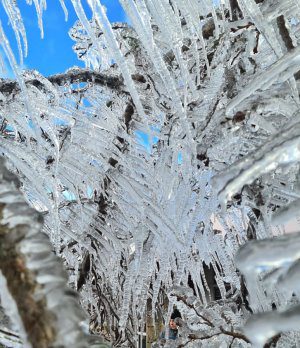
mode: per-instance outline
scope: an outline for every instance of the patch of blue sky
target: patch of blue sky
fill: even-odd
[[[12,126],[8,124],[5,126],[5,131],[8,132],[14,132],[14,130],[13,126]]]
[[[62,193],[64,197],[67,201],[73,202],[77,200],[76,196],[72,191],[68,190],[64,190]],[[86,190],[86,194],[88,199],[91,199],[93,197],[94,193],[94,191],[92,187],[90,186],[88,186]]]
[[[294,17],[290,19],[290,22],[291,24],[297,26],[295,25],[299,24],[300,20],[299,22],[299,19],[298,19]]]
[[[152,141],[153,144],[156,144],[159,140],[160,139],[156,136],[153,136]]]
[[[74,83],[69,86],[74,90],[79,90],[84,88],[88,85],[87,84],[86,82],[81,82],[77,83]]]
[[[69,36],[68,32],[77,19],[71,0],[64,0],[68,11],[68,20],[66,23],[63,11],[58,0],[47,0],[47,8],[43,15],[44,33],[44,39],[41,39],[41,34],[38,25],[35,7],[29,5],[24,1],[18,1],[18,5],[21,11],[26,30],[27,37],[29,45],[28,55],[24,61],[24,68],[37,70],[46,76],[62,72],[75,65],[80,67],[84,67],[84,63],[78,60],[72,49],[74,43]],[[126,16],[118,0],[102,0],[102,4],[107,7],[107,13],[108,17],[111,22],[122,21],[126,21]],[[3,26],[17,60],[19,61],[19,56],[15,36],[5,12],[0,3],[0,20]],[[86,0],[82,0],[82,4],[89,18],[91,18],[91,12]],[[4,77],[12,77],[9,68]]]
[[[48,194],[52,194],[53,192],[51,188],[49,187],[45,187],[45,189]]]
[[[36,127],[36,125],[35,125],[33,120],[32,119],[28,119],[28,123],[27,121],[28,124],[31,129],[35,129]]]
[[[93,105],[87,98],[83,98],[81,101],[82,105],[86,107],[92,107]]]
[[[55,125],[61,127],[59,126],[63,127],[68,125],[69,124],[66,120],[59,118],[54,118],[54,123]]]
[[[88,186],[87,189],[87,197],[90,199],[93,197],[94,191],[92,187]]]
[[[177,160],[178,164],[182,164],[183,162],[183,157],[181,152],[179,152],[178,155]]]
[[[74,193],[68,190],[63,191],[62,193],[64,197],[67,201],[76,201],[76,197]]]
[[[70,108],[74,108],[72,107],[76,108],[77,104],[75,100],[70,98],[68,98],[65,102],[67,107],[68,105]]]
[[[151,147],[149,135],[146,133],[142,131],[138,130],[136,130],[135,133],[138,143],[144,147],[147,151],[149,153],[151,153],[152,149]],[[153,136],[152,139],[152,145],[154,145],[158,142],[159,138],[155,136]]]
[[[3,129],[4,133],[5,134],[9,136],[15,136],[15,129],[12,125],[8,124],[6,124],[4,130]]]
[[[148,152],[150,153],[151,151],[150,145],[149,138],[148,134],[145,133],[139,130],[136,130],[135,132],[136,138],[139,144],[143,146],[147,151]]]
[[[142,131],[138,130],[136,130],[135,133],[138,143],[144,147],[149,154],[150,152],[151,154],[152,150],[148,134]],[[183,156],[181,152],[178,152],[177,158],[177,162],[179,165],[183,164]],[[155,136],[153,136],[152,139],[152,145],[155,145],[159,140],[159,138]]]
[[[77,199],[75,194],[71,191],[67,189],[65,189],[62,193],[63,197],[68,201],[76,201],[76,199]],[[53,195],[53,191],[52,188],[48,187],[45,187],[47,193],[51,195]]]

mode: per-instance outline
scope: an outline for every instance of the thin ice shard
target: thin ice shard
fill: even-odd
[[[28,50],[27,40],[25,26],[24,26],[20,11],[16,3],[9,0],[3,0],[2,3],[5,10],[8,16],[16,37],[18,46],[18,49],[20,57],[20,65],[23,65],[23,51],[22,46],[21,39],[23,40],[24,48],[24,55],[27,56]],[[10,61],[10,57],[8,54],[8,58]],[[3,31],[3,29],[0,30]]]
[[[68,11],[65,4],[64,0],[59,0],[62,8],[64,12],[65,16],[65,20],[67,23],[68,19]]]

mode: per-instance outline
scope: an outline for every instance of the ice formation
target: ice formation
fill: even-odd
[[[10,317],[26,348],[37,347],[88,347],[88,341],[79,325],[84,318],[83,312],[78,303],[76,293],[66,287],[67,277],[57,256],[53,255],[52,248],[48,236],[41,232],[42,222],[41,215],[29,206],[25,201],[23,196],[18,189],[19,183],[15,175],[6,170],[2,158],[0,164],[0,206],[1,262],[0,286],[1,301],[7,313]]]
[[[108,22],[104,6],[97,0],[88,0],[93,16],[89,20],[80,0],[71,0],[79,19],[70,31],[75,53],[86,65],[86,69],[70,68],[67,72],[45,78],[36,71],[21,71],[4,32],[0,26],[0,43],[15,75],[15,80],[0,80],[1,151],[22,183],[21,188],[27,201],[45,216],[44,232],[50,236],[56,253],[64,260],[72,287],[80,293],[82,306],[90,317],[90,330],[105,337],[117,347],[136,347],[137,333],[156,326],[170,316],[174,304],[183,313],[177,346],[198,347],[261,347],[268,341],[277,347],[291,347],[300,345],[298,327],[299,307],[297,278],[299,265],[298,245],[300,236],[285,233],[284,223],[297,215],[299,203],[299,67],[300,7],[297,0],[124,0],[120,1],[132,25]],[[27,51],[26,35],[20,12],[15,1],[1,0],[18,42],[20,59]],[[26,1],[35,5],[42,34],[46,1]]]

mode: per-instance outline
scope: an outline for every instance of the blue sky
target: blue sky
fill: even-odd
[[[60,5],[59,0],[47,0],[47,9],[43,16],[44,28],[44,39],[41,39],[40,32],[37,21],[37,17],[34,6],[27,5],[25,0],[19,0],[18,5],[22,14],[26,30],[29,46],[28,55],[24,62],[26,67],[30,69],[35,69],[39,71],[44,75],[50,75],[56,73],[62,72],[74,65],[83,66],[82,62],[78,61],[76,56],[72,49],[73,41],[69,38],[68,33],[69,28],[73,25],[77,18],[70,0],[65,0],[66,7],[68,8],[69,15],[68,22],[65,22],[64,13]],[[119,0],[104,0],[100,1],[107,7],[107,13],[110,21],[125,21],[125,15],[118,1]],[[8,19],[1,5],[0,6],[0,19],[18,61],[19,57],[17,50],[16,40],[8,22]],[[86,12],[90,15],[89,8],[85,0],[81,0]]]

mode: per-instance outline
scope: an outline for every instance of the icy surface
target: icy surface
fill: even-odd
[[[80,0],[71,0],[79,19],[70,30],[76,55],[86,63],[86,69],[72,68],[64,73],[46,78],[35,71],[21,71],[4,32],[0,27],[1,46],[14,72],[16,81],[0,81],[1,151],[22,182],[22,189],[28,202],[45,215],[44,231],[51,237],[55,251],[65,260],[71,286],[80,293],[82,305],[90,317],[90,330],[123,347],[133,347],[137,333],[169,318],[174,304],[182,311],[181,344],[190,347],[247,347],[251,342],[259,348],[270,338],[277,347],[288,347],[300,340],[297,330],[299,287],[296,280],[299,273],[299,235],[285,234],[288,220],[297,217],[299,202],[299,74],[300,6],[296,0],[182,1],[136,0],[120,1],[132,25],[108,22],[104,6],[97,0],[88,0],[93,14],[91,20],[85,13]],[[21,58],[27,51],[25,28],[15,1],[2,0],[15,34]],[[36,7],[39,26],[43,34],[43,12],[47,1],[27,1]],[[41,283],[50,285],[59,279],[55,273],[37,278]],[[29,265],[34,269],[39,263],[32,260]],[[242,328],[253,311],[255,316]],[[32,248],[24,243],[24,253]],[[54,298],[50,306],[57,306]]]

